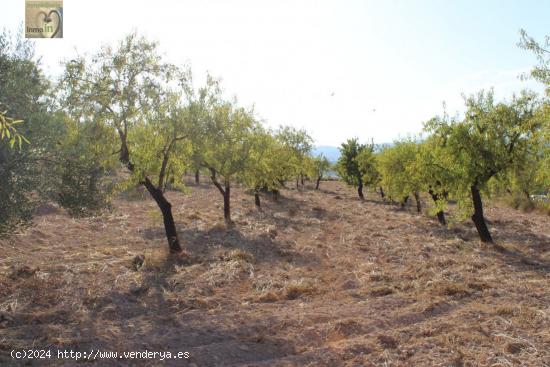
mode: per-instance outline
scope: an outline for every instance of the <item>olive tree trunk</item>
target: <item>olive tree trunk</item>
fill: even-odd
[[[471,185],[471,192],[474,209],[474,213],[471,218],[475,225],[481,241],[492,244],[493,240],[486,224],[483,212],[483,205],[482,200],[479,189],[476,185]]]
[[[223,185],[217,180],[216,175],[216,170],[210,167],[208,168],[211,172],[211,180],[216,187],[223,196],[224,206],[223,210],[224,212],[224,218],[227,224],[231,223],[230,199],[230,181],[226,178]]]
[[[420,197],[418,192],[414,192],[414,195],[416,203],[417,213],[421,213],[421,204]]]
[[[258,209],[261,209],[261,204],[259,192],[259,188],[256,188],[254,193],[255,205]]]
[[[170,251],[171,253],[177,252],[181,252],[182,249],[179,240],[174,220],[172,213],[172,207],[171,203],[167,200],[162,190],[162,189],[155,187],[149,179],[150,178],[145,178],[143,184],[146,188],[157,204],[162,213],[165,231]]]
[[[442,210],[439,210],[436,214],[438,220],[441,225],[447,225],[444,213]],[[439,199],[439,194],[434,192],[432,189],[429,189],[428,193],[429,193],[436,206]]]
[[[358,189],[357,188],[359,198],[362,200],[364,200],[363,187],[363,185],[362,180],[359,180]]]
[[[406,196],[401,200],[400,205],[401,208],[404,209],[408,201],[409,197],[408,195]]]
[[[162,189],[166,164],[168,159],[168,155],[169,151],[166,151],[164,157],[162,167],[159,177],[159,184],[157,188],[146,175],[140,183],[144,185],[157,204],[162,213],[166,237],[168,242],[170,252],[173,253],[181,252],[182,248],[178,236],[177,231],[172,213],[172,207],[170,202],[166,198]],[[125,165],[130,172],[135,172],[135,166],[130,160],[130,155],[126,139],[126,134],[119,130],[119,134],[121,143],[121,147],[119,155],[119,161]]]

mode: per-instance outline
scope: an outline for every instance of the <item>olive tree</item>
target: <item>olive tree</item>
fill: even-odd
[[[55,187],[49,186],[50,180],[45,179],[53,174],[51,169],[57,140],[63,139],[64,132],[63,123],[50,112],[51,100],[50,96],[51,86],[43,74],[38,60],[34,55],[34,45],[20,36],[13,36],[3,31],[0,35],[0,232],[12,232],[21,225],[30,224],[34,208],[46,199],[44,192]]]
[[[441,225],[446,225],[447,223],[444,212],[446,208],[449,195],[449,187],[454,181],[453,171],[449,168],[445,160],[446,155],[443,147],[437,136],[430,136],[419,144],[416,158],[408,168],[408,172],[412,175],[422,191],[427,192],[433,201],[436,217]],[[446,114],[443,118],[447,118]],[[439,117],[433,118],[438,119]]]
[[[390,197],[395,198],[400,202],[403,208],[411,193],[414,197],[416,201],[417,212],[421,211],[420,193],[422,189],[422,184],[418,177],[413,170],[413,166],[418,154],[419,147],[418,143],[411,139],[396,141],[391,147],[387,147],[378,154],[377,159],[378,166],[381,177],[381,184],[386,190],[386,192]]]
[[[473,208],[472,220],[482,242],[492,242],[493,240],[486,223],[483,211],[482,191],[486,190],[489,180],[512,168],[515,162],[522,159],[525,155],[534,137],[540,129],[542,123],[535,113],[538,108],[538,102],[534,94],[525,92],[518,97],[514,96],[509,103],[495,103],[492,91],[486,92],[482,91],[474,95],[465,98],[466,112],[462,120],[446,121],[442,119],[435,119],[426,125],[427,130],[433,133],[439,140],[443,148],[443,163],[453,171],[454,180],[450,189],[455,197],[459,199],[459,203],[466,204],[466,208]]]
[[[347,142],[341,144],[339,148],[341,154],[339,160],[337,161],[336,168],[339,175],[343,181],[352,186],[357,187],[358,196],[362,200],[364,199],[363,188],[363,175],[366,173],[363,167],[359,164],[358,159],[362,151],[369,148],[365,145],[360,143],[357,138],[347,139]]]
[[[529,36],[525,30],[520,30],[521,39],[518,45],[524,49],[532,52],[535,56],[537,60],[537,64],[532,69],[528,75],[545,86],[546,96],[550,98],[550,36],[546,36],[543,42],[538,42],[533,38]],[[549,194],[550,192],[550,144],[547,143],[550,141],[550,104],[547,99],[539,112],[543,121],[543,125],[540,130],[538,136],[541,142],[539,154],[542,156],[535,177],[536,182],[542,186],[542,190]]]
[[[365,186],[373,186],[376,190],[376,186],[379,185],[380,193],[381,197],[384,198],[384,192],[381,184],[380,186],[381,178],[379,171],[376,154],[374,150],[374,144],[370,143],[372,144],[366,146],[366,148],[361,151],[356,158],[359,168],[362,173],[362,181]]]
[[[331,165],[328,159],[322,154],[320,154],[312,159],[313,167],[313,171],[312,169],[313,176],[316,180],[315,190],[319,190],[320,182],[324,176],[330,169]]]
[[[304,179],[307,169],[307,158],[313,147],[313,140],[306,130],[287,126],[281,126],[278,130],[276,134],[278,140],[292,151],[295,157],[294,159],[295,163],[296,188],[299,188],[299,184],[304,185]]]
[[[249,156],[247,160],[245,169],[239,175],[239,179],[247,187],[254,191],[255,204],[257,208],[261,208],[260,191],[266,191],[277,192],[282,186],[284,173],[281,169],[289,166],[280,160],[285,158],[285,148],[273,135],[270,131],[266,131],[258,127],[256,132],[251,137],[251,148]]]
[[[252,111],[236,106],[235,102],[222,101],[213,105],[205,121],[205,136],[203,158],[203,166],[209,170],[212,183],[216,186],[223,198],[224,219],[227,223],[231,223],[230,194],[231,190],[231,183],[236,181],[246,170],[248,161],[252,150],[254,133],[257,128],[257,124]]]
[[[118,137],[117,146],[118,160],[129,172],[132,180],[144,186],[155,201],[162,214],[167,241],[171,252],[178,252],[182,250],[172,212],[172,207],[163,190],[168,169],[174,170],[173,178],[180,177],[185,155],[179,154],[182,143],[188,136],[185,131],[185,106],[181,106],[182,94],[181,89],[175,82],[187,87],[189,70],[182,71],[170,64],[163,62],[157,50],[157,44],[135,34],[129,35],[120,42],[116,48],[105,46],[89,60],[82,57],[78,57],[65,63],[65,70],[60,82],[61,104],[65,111],[79,122],[92,121],[97,124],[109,127]]]

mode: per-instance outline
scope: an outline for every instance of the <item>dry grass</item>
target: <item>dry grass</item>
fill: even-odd
[[[354,191],[336,182],[323,182],[320,189],[284,190],[278,204],[262,196],[263,211],[256,211],[252,195],[236,187],[232,198],[234,226],[227,228],[223,222],[220,194],[210,185],[191,186],[189,196],[176,191],[169,194],[186,252],[174,257],[167,253],[162,224],[154,203],[137,191],[116,200],[113,211],[94,218],[71,219],[58,207],[40,214],[35,226],[9,240],[0,240],[0,366],[19,365],[8,357],[12,348],[39,347],[52,349],[155,350],[189,351],[195,366],[550,366],[550,228],[547,216],[513,210],[499,205],[488,205],[487,215],[497,246],[481,245],[470,222],[456,224],[453,229],[441,228],[433,218],[416,214],[413,207],[402,210],[369,194],[365,203],[356,199]],[[96,365],[159,365],[160,361],[96,361]]]

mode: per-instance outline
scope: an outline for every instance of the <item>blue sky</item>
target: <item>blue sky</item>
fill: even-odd
[[[386,142],[421,130],[423,121],[442,111],[442,102],[446,101],[449,112],[463,111],[461,93],[471,93],[483,88],[494,87],[497,98],[507,98],[524,88],[543,90],[536,82],[519,80],[518,75],[529,70],[535,62],[533,55],[517,47],[520,27],[526,29],[530,35],[540,40],[550,32],[550,1],[301,1],[279,0],[275,1],[245,0],[148,1],[64,0],[64,40],[34,40],[47,73],[54,75],[60,71],[59,61],[75,54],[94,51],[102,44],[115,42],[133,29],[159,41],[166,58],[176,63],[190,62],[199,84],[207,71],[222,78],[227,95],[237,95],[241,104],[253,106],[270,127],[285,124],[308,129],[320,145],[337,145],[347,138],[356,136],[365,141]],[[0,24],[15,31],[24,20],[24,0],[3,0]]]

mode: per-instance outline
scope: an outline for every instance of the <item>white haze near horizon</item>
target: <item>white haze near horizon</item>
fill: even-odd
[[[422,122],[442,112],[442,101],[446,102],[448,112],[452,114],[463,111],[462,95],[493,87],[497,98],[507,98],[525,88],[541,91],[542,87],[531,81],[522,81],[517,76],[528,71],[535,63],[533,55],[517,47],[521,27],[540,40],[545,33],[550,6],[532,2],[486,1],[481,4],[471,1],[291,1],[287,0],[273,1],[244,0],[230,1],[149,1],[64,0],[64,39],[33,40],[46,72],[53,77],[61,71],[60,62],[79,54],[94,52],[104,43],[113,44],[133,30],[159,42],[161,50],[169,61],[179,64],[190,63],[199,86],[207,71],[219,78],[228,96],[236,95],[241,105],[252,106],[268,126],[290,125],[308,130],[318,145],[337,146],[348,138],[356,136],[361,140],[382,143],[422,131]],[[20,0],[3,0],[0,26],[17,33],[24,19],[24,2]]]

